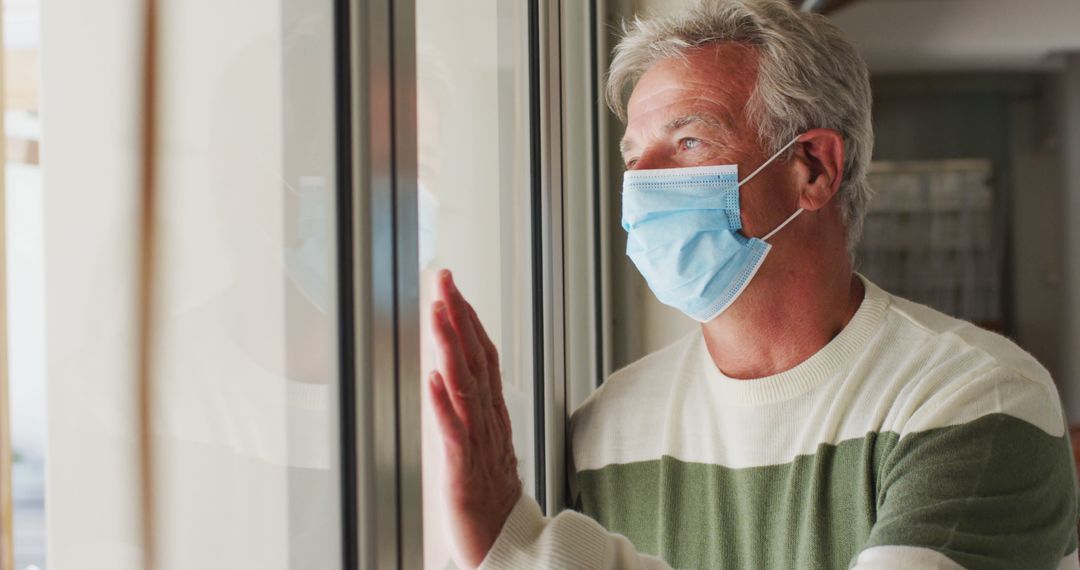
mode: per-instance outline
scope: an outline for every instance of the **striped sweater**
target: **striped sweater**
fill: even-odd
[[[849,324],[822,350],[787,372],[754,380],[725,378],[712,361],[699,331],[617,372],[572,416],[570,492],[575,508],[548,519],[527,496],[517,503],[482,567],[487,568],[728,568],[732,569],[891,568],[1078,568],[1076,477],[1062,408],[1052,379],[1033,358],[1005,338],[886,293],[865,279],[866,296]]]

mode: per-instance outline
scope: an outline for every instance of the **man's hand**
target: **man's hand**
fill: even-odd
[[[472,569],[481,563],[497,538],[506,520],[522,492],[512,440],[510,420],[503,398],[497,350],[485,332],[475,312],[457,289],[449,271],[441,270],[437,282],[437,299],[432,306],[432,328],[436,342],[438,370],[430,373],[428,385],[434,410],[444,443],[447,467],[445,489],[451,537],[457,549],[459,565]]]

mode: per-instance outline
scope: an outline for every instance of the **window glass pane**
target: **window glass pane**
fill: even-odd
[[[170,0],[160,2],[157,330],[152,419],[157,542],[160,568],[317,569],[340,567],[341,551],[333,194],[334,189],[333,0]],[[49,565],[61,568],[137,568],[140,564],[134,365],[134,326],[138,125],[140,3],[114,0],[90,7],[80,0],[56,0],[43,8],[45,138],[48,142],[44,195],[49,437]]]
[[[450,3],[437,0],[418,0],[416,13],[418,45],[419,241],[422,337],[422,369],[425,373],[434,367],[434,348],[430,337],[429,308],[435,294],[435,278],[438,268],[451,268],[462,292],[470,300],[500,353],[505,395],[513,427],[515,447],[526,494],[534,494],[534,453],[532,299],[529,160],[528,47],[526,3]],[[424,432],[424,541],[427,566],[445,568],[447,555],[439,497],[442,472],[442,448],[430,410],[425,403]]]
[[[337,474],[336,349],[332,195],[334,189],[333,4],[330,0],[232,1],[188,0],[165,3],[162,60],[162,274],[156,431],[162,555],[175,568],[327,568],[339,565],[339,488]]]

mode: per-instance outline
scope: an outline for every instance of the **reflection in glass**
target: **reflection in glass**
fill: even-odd
[[[219,1],[171,2],[163,20],[172,23],[164,39],[165,102],[163,106],[162,255],[163,260],[156,433],[160,539],[165,560],[178,568],[332,568],[340,565],[335,324],[332,191],[334,187],[333,8],[332,1],[285,0],[276,5],[258,2],[224,12]],[[218,28],[204,25],[211,20],[221,21]]]

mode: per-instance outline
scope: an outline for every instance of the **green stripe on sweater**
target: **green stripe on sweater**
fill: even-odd
[[[611,531],[626,535],[641,552],[660,556],[677,568],[846,568],[861,549],[876,545],[910,545],[935,549],[968,568],[1055,568],[1063,556],[1076,548],[1077,501],[1074,468],[1068,438],[1053,437],[1030,424],[1004,414],[992,414],[969,423],[911,434],[902,439],[888,431],[817,448],[816,454],[800,456],[788,464],[736,469],[715,465],[682,462],[671,457],[578,472],[579,508]]]

